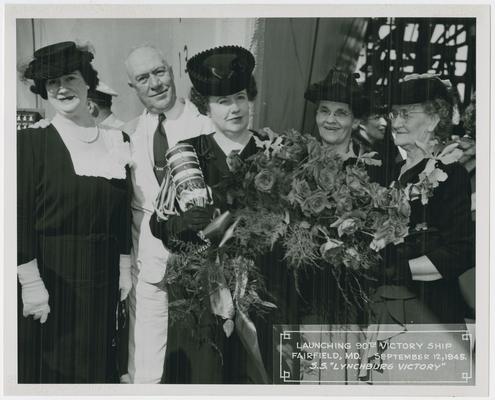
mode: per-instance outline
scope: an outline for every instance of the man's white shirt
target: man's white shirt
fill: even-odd
[[[155,238],[151,233],[149,226],[149,220],[154,210],[154,204],[160,188],[154,173],[153,139],[158,123],[158,115],[145,110],[137,119],[134,131],[128,132],[124,127],[124,131],[130,135],[133,164],[131,170],[133,185],[133,195],[131,204],[133,215],[133,264],[140,272],[140,277],[148,282],[158,282],[163,279],[168,252],[160,240]],[[214,132],[214,126],[209,118],[199,113],[196,107],[189,101],[185,99],[185,106],[181,115],[175,119],[165,119],[163,123],[169,147],[173,147],[180,141],[204,134],[208,134]]]

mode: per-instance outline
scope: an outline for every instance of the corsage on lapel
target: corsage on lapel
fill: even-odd
[[[405,194],[409,201],[420,199],[422,204],[426,205],[433,194],[434,189],[438,187],[440,183],[446,181],[448,177],[447,173],[437,165],[439,162],[445,165],[453,163],[459,160],[463,154],[462,150],[458,149],[458,143],[453,143],[443,146],[435,140],[427,144],[417,142],[416,144],[425,154],[427,161],[424,169],[419,175],[419,179],[417,183],[409,183],[405,189]]]
[[[109,151],[109,157],[107,167],[107,177],[118,179],[126,179],[126,166],[131,167],[133,163],[130,143],[125,141],[123,135],[120,131],[112,130],[103,130],[103,133],[107,147]]]

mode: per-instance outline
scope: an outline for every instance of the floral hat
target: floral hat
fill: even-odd
[[[426,73],[424,74],[413,74],[407,75],[392,88],[392,104],[400,105],[422,103],[429,100],[440,99],[446,100],[449,104],[453,105],[453,99],[450,91],[451,85],[449,81],[440,79],[439,75]]]
[[[305,99],[316,104],[320,101],[334,101],[349,104],[353,112],[354,116],[358,117],[362,114],[363,108],[363,100],[362,91],[356,79],[359,75],[356,73],[350,73],[335,67],[330,70],[325,78],[321,81],[311,84],[306,91],[304,95]]]
[[[240,46],[223,46],[206,50],[193,56],[187,63],[187,70],[192,83],[195,89],[201,94],[205,96],[218,96],[231,95],[249,87],[255,63],[255,59],[251,52]]]

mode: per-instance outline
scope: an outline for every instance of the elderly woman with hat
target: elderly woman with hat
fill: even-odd
[[[370,147],[355,139],[354,134],[358,130],[364,110],[363,90],[356,80],[357,75],[333,67],[323,80],[310,85],[304,95],[305,99],[316,105],[315,119],[318,137],[324,146],[331,149],[344,160],[344,166],[354,163],[360,153],[371,151]],[[342,297],[341,290],[346,284],[344,279],[338,279],[326,269],[310,269],[304,274],[298,274],[298,290],[301,296],[299,308],[299,322],[305,330],[304,325],[309,324],[308,330],[314,332],[304,333],[305,341],[338,341],[353,343],[361,341],[362,335],[354,324],[363,324],[367,321],[363,306]],[[318,379],[332,381],[357,381],[357,372],[351,369],[338,371],[321,366]],[[376,181],[379,172],[378,168],[368,167],[368,173],[371,179]],[[315,380],[314,371],[306,372],[303,368],[303,380]],[[345,350],[341,351],[342,360],[346,360]],[[323,331],[335,331],[330,334]],[[315,361],[319,369],[319,361]],[[355,333],[345,333],[351,330]],[[319,329],[313,325],[320,325]]]
[[[249,117],[250,103],[256,98],[257,91],[253,73],[255,62],[253,55],[246,49],[236,46],[223,46],[204,51],[196,55],[189,60],[187,67],[192,84],[190,98],[201,113],[209,116],[215,128],[215,132],[186,140],[196,151],[206,184],[212,189],[213,204],[223,212],[231,207],[224,198],[224,193],[217,192],[215,185],[231,174],[227,161],[227,156],[234,152],[243,160],[259,151],[255,141],[256,132],[249,129]],[[253,357],[242,344],[236,332],[227,339],[218,322],[212,321],[218,332],[216,345],[221,349],[223,362],[220,358],[218,352],[211,351],[209,356],[201,356],[205,351],[205,345],[187,343],[188,332],[178,336],[174,344],[174,332],[170,333],[167,352],[169,363],[166,368],[169,382],[196,383],[267,383],[271,380],[265,370],[271,369],[273,351],[271,338],[272,325],[267,322],[254,321],[263,360],[253,361]],[[212,219],[211,209],[194,207],[178,216],[171,217],[165,222],[158,222],[156,218],[151,219],[152,232],[163,241],[167,247],[173,246],[170,239],[174,237],[187,241],[197,239],[197,232],[204,228]],[[290,278],[276,256],[272,253],[267,268],[260,267],[265,275],[267,290],[276,298],[284,301],[288,296],[279,292],[290,285],[285,282]],[[184,360],[180,363],[180,355],[171,356],[173,346],[184,349],[189,346],[189,359],[192,366],[190,379],[185,381],[171,375],[184,369],[189,363]],[[286,308],[279,305],[278,314]],[[171,358],[176,364],[170,364]],[[201,372],[196,374],[195,369]]]
[[[452,110],[452,98],[448,88],[439,77],[425,74],[409,76],[392,87],[392,111],[390,115],[396,144],[406,150],[407,158],[402,164],[396,183],[407,192],[411,209],[409,231],[404,243],[396,246],[389,245],[384,253],[384,264],[380,269],[383,273],[373,303],[373,321],[379,326],[390,324],[396,333],[379,332],[374,334],[376,340],[388,342],[415,340],[412,336],[403,333],[415,329],[410,324],[427,324],[432,330],[439,329],[436,340],[456,341],[447,334],[441,334],[445,329],[444,324],[457,324],[458,329],[463,328],[466,309],[457,278],[465,271],[474,266],[474,240],[470,212],[471,208],[470,185],[467,171],[459,162],[455,162],[455,151],[445,156],[440,152],[450,137]],[[372,380],[394,380],[393,371],[382,374],[372,374]],[[414,377],[408,373],[408,380]]]
[[[356,156],[357,146],[352,141],[352,132],[358,128],[362,111],[363,101],[362,91],[356,80],[356,75],[348,73],[337,68],[332,68],[324,79],[309,86],[304,95],[305,99],[315,104],[317,107],[315,119],[318,130],[319,137],[324,145],[332,148],[344,158],[351,158]]]
[[[118,382],[114,343],[115,339],[116,312],[120,286],[122,299],[126,297],[130,287],[130,221],[128,165],[130,158],[129,146],[120,132],[103,129],[96,125],[86,106],[88,89],[94,90],[98,83],[97,73],[91,65],[93,54],[87,49],[70,42],[61,42],[34,51],[34,57],[25,70],[23,77],[33,81],[31,91],[49,102],[55,111],[55,116],[48,127],[21,131],[17,138],[17,174],[18,275],[22,300],[22,314],[19,318],[19,383],[99,383]]]
[[[368,147],[353,138],[353,134],[359,127],[363,110],[363,92],[356,80],[356,75],[343,71],[338,68],[332,68],[323,80],[310,85],[304,95],[305,99],[317,105],[315,119],[319,138],[324,146],[328,147],[345,160],[345,164],[353,163],[361,152],[370,151]],[[318,270],[301,277],[299,284],[302,296],[301,315],[301,322],[313,324],[330,324],[337,323],[342,324],[363,322],[364,316],[357,305],[346,302],[340,296],[339,284],[328,271]],[[375,172],[370,167],[370,172]]]

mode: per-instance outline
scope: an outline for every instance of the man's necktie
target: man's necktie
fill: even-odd
[[[154,134],[153,143],[154,168],[155,175],[160,185],[165,175],[165,171],[166,161],[165,154],[168,149],[169,148],[165,130],[163,126],[163,122],[165,119],[165,114],[161,113],[158,119],[158,124]]]

